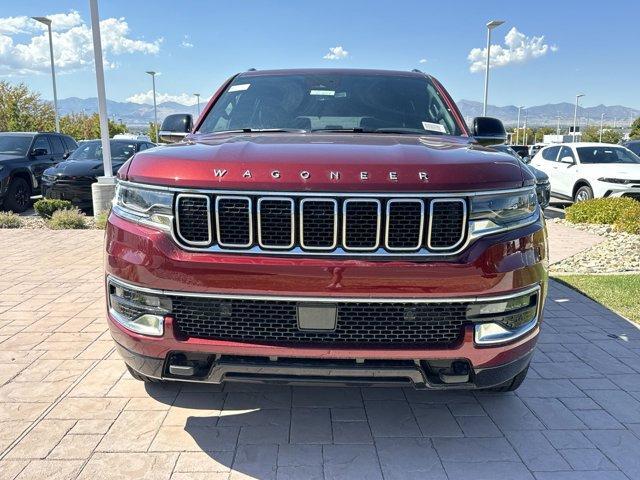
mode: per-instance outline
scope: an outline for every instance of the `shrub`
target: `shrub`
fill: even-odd
[[[72,208],[72,203],[66,200],[52,199],[41,199],[35,202],[34,207],[35,211],[43,218],[47,219],[51,218],[54,213],[59,210],[68,210]]]
[[[0,212],[0,229],[19,228],[22,226],[22,219],[16,214],[12,212]]]
[[[103,211],[94,217],[94,221],[96,228],[104,230],[106,227],[107,220],[109,213],[109,211]]]
[[[64,209],[55,211],[47,223],[50,228],[55,230],[72,229],[83,229],[87,228],[86,215],[76,208]]]
[[[636,220],[640,218],[640,202],[628,197],[599,198],[576,203],[569,207],[565,211],[565,216],[566,220],[572,223],[614,224],[618,221],[624,219],[634,219]]]
[[[635,218],[623,217],[625,218],[620,218],[613,224],[616,230],[632,234],[640,235],[640,212],[636,214]]]

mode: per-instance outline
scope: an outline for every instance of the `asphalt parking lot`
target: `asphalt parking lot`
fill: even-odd
[[[98,231],[0,230],[0,424],[0,479],[216,479],[221,478],[356,479],[639,479],[640,471],[640,330],[600,305],[559,284],[552,283],[540,343],[527,380],[515,394],[417,392],[409,389],[311,388],[230,384],[223,388],[189,384],[146,387],[129,376],[113,348],[103,316],[102,232]]]

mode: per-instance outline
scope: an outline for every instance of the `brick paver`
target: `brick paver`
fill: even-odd
[[[185,480],[250,478],[309,479],[640,479],[640,331],[633,325],[594,302],[557,283],[551,284],[544,328],[528,379],[515,394],[420,392],[409,389],[377,389],[263,386],[233,383],[222,387],[189,384],[147,387],[131,378],[115,352],[103,319],[102,233],[94,231],[62,232],[20,230],[0,233],[0,479],[91,479],[132,478]]]

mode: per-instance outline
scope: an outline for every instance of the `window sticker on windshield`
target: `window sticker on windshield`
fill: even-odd
[[[434,131],[444,133],[446,133],[445,127],[442,125],[437,123],[427,122],[422,122],[422,125],[424,129],[430,131]]]
[[[230,92],[243,91],[247,90],[250,86],[250,84],[237,84],[239,85],[234,85],[230,87],[228,91]]]
[[[334,96],[336,92],[332,90],[311,90],[309,95],[328,96]]]

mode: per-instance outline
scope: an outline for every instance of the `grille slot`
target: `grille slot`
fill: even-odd
[[[375,199],[346,199],[343,205],[343,242],[345,249],[352,250],[373,250],[378,249],[380,233],[381,207],[380,201]]]
[[[465,227],[466,223],[466,202],[462,199],[435,199],[431,201],[430,210],[428,248],[432,250],[449,250],[454,248],[461,244],[464,238]]]
[[[223,247],[242,248],[249,247],[253,242],[252,214],[251,210],[252,198],[239,196],[218,196],[216,199],[216,223],[218,244]]]
[[[337,201],[333,199],[314,199],[306,198],[300,201],[300,242],[302,247],[309,250],[330,250],[335,248],[337,244],[337,220],[338,214]]]
[[[187,194],[178,194],[176,201],[177,233],[182,240],[189,245],[202,246],[211,244],[212,240],[211,215],[210,208],[210,199],[207,195]]]
[[[424,225],[424,204],[422,200],[414,199],[391,199],[387,203],[386,247],[390,250],[417,250],[422,246],[422,242]]]
[[[262,247],[271,248],[292,248],[294,244],[294,203],[291,198],[260,198],[257,203],[258,215],[258,242]]]
[[[297,320],[297,301],[199,298],[174,296],[172,300],[174,319],[174,325],[182,336],[232,341],[263,342],[284,344],[297,343],[313,344],[334,343],[358,345],[383,345],[387,347],[411,345],[451,345],[459,341],[463,333],[463,326],[468,322],[466,318],[467,303],[413,303],[337,302],[337,324],[335,330],[324,332],[299,330]]]

